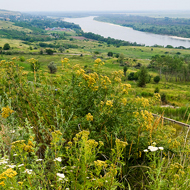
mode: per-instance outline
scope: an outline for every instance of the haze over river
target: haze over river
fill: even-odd
[[[75,18],[66,18],[64,19],[65,21],[74,23],[80,25],[80,26],[84,32],[90,32],[101,35],[101,36],[114,38],[131,42],[135,42],[139,44],[144,44],[147,46],[151,46],[155,45],[155,44],[164,46],[171,45],[175,47],[183,46],[189,49],[190,45],[190,39],[181,38],[168,36],[166,35],[160,35],[144,32],[137,31],[132,29],[133,28],[125,27],[113,24],[101,22],[93,20],[94,16],[89,16],[91,17]]]

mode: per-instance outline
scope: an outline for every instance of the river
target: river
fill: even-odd
[[[189,48],[190,46],[190,39],[181,38],[164,35],[160,35],[144,32],[137,31],[132,29],[133,28],[119,26],[114,24],[106,23],[93,20],[94,16],[89,16],[91,17],[75,18],[66,18],[64,19],[65,21],[74,23],[80,25],[80,26],[84,32],[90,32],[101,35],[105,37],[109,37],[113,38],[127,41],[131,42],[135,42],[139,44],[144,44],[147,46],[152,46],[156,44],[159,45],[164,46],[171,45],[174,47],[185,46],[183,47]]]

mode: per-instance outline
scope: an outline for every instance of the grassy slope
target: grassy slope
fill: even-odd
[[[0,20],[0,29],[4,29],[15,30],[27,32],[27,33],[32,32],[30,29],[24,28],[23,27],[15,26],[13,22],[8,21],[4,21]]]
[[[106,43],[100,43],[96,41],[82,40],[75,39],[72,41],[68,40],[72,37],[68,35],[67,40],[51,41],[46,43],[67,44],[76,44],[81,48],[75,49],[71,49],[65,50],[65,52],[61,54],[58,52],[52,56],[46,55],[32,55],[26,54],[23,56],[27,59],[34,57],[33,58],[39,59],[41,63],[41,69],[48,72],[47,66],[49,62],[54,61],[59,68],[61,65],[61,60],[65,57],[69,58],[72,65],[79,64],[87,67],[87,69],[93,69],[94,61],[97,57],[101,58],[106,64],[102,67],[102,71],[109,76],[114,70],[122,70],[124,68],[118,65],[117,58],[110,58],[106,55],[110,51],[117,53],[123,53],[126,58],[126,62],[131,63],[133,66],[137,63],[141,63],[144,65],[149,65],[151,56],[158,54],[163,55],[166,51],[170,55],[174,55],[179,52],[183,55],[189,54],[189,50],[173,49],[162,48],[140,47],[133,47],[129,46],[117,48],[113,46],[108,47]],[[190,98],[189,88],[190,84],[188,83],[184,84],[178,83],[167,83],[163,80],[158,84],[154,84],[154,82],[147,84],[146,88],[138,88],[136,82],[132,81],[126,81],[132,84],[131,95],[140,95],[142,92],[153,93],[156,86],[160,88],[161,93],[166,93],[169,97],[169,101],[174,104],[178,106],[185,106],[189,102]],[[20,40],[14,40],[0,39],[0,46],[3,46],[4,43],[8,43],[16,50],[24,51],[25,53],[30,52],[34,52],[38,53],[42,48],[39,47],[37,42],[30,45],[39,49],[30,51],[28,45],[22,44]],[[31,70],[26,60],[22,65],[27,71]],[[3,55],[2,59],[5,58],[11,59],[15,55]],[[132,67],[126,72],[128,73],[137,71],[138,70]],[[159,75],[155,72],[149,72],[153,76]],[[99,54],[94,54],[95,50],[99,52]],[[133,61],[136,59],[136,62]],[[83,56],[81,57],[81,53]],[[60,72],[58,69],[58,73]]]

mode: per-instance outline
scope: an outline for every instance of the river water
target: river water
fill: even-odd
[[[144,44],[147,46],[152,46],[156,44],[159,45],[164,46],[171,45],[174,47],[185,46],[183,47],[189,48],[190,46],[190,39],[177,38],[165,35],[160,35],[144,32],[137,31],[132,29],[132,28],[127,27],[123,27],[121,26],[108,23],[101,22],[93,20],[94,16],[89,16],[91,17],[75,18],[66,18],[64,19],[65,21],[74,23],[80,25],[80,26],[84,32],[90,32],[101,35],[101,36],[114,38],[131,42],[135,42],[139,44]]]

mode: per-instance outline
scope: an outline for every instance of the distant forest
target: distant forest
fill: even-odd
[[[167,17],[163,18],[156,18],[144,16],[135,16],[131,15],[129,16],[121,14],[116,15],[115,13],[114,15],[108,14],[110,15],[99,16],[101,17],[96,17],[95,20],[112,23],[117,24],[122,26],[131,27],[135,30],[146,32],[150,32],[151,33],[168,35],[181,37],[190,38],[190,19],[182,18],[171,18]]]
[[[69,28],[76,31],[76,32],[80,32],[81,30],[80,26],[75,24],[63,21],[55,21],[51,19],[42,20],[38,19],[28,20],[22,21],[24,20],[18,21],[13,19],[12,22],[14,22],[14,25],[18,26],[32,30],[32,32],[26,33],[28,32],[20,31],[16,30],[7,28],[8,29],[0,29],[0,37],[2,37],[10,39],[19,39],[25,41],[31,42],[38,41],[49,41],[57,39],[65,39],[65,37],[64,33],[57,34],[56,37],[52,38],[49,34],[48,35],[44,29],[47,27],[52,28],[54,27]]]

